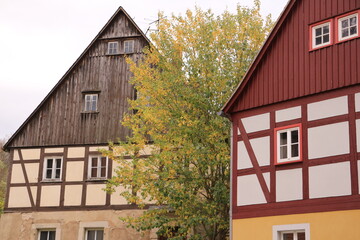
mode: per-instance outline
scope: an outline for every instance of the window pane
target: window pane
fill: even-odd
[[[51,179],[52,177],[52,169],[47,169],[46,172],[46,177],[47,179]]]
[[[299,233],[297,233],[297,240],[305,240],[305,233],[303,232]]]
[[[283,240],[294,240],[294,236],[293,233],[284,233],[283,236]]]
[[[322,38],[321,37],[317,37],[316,39],[315,37],[315,43],[316,45],[320,45],[322,42]]]
[[[41,231],[40,234],[40,240],[47,240],[48,232],[46,231]]]
[[[355,16],[351,18],[350,19],[350,26],[355,26],[357,21],[357,17]]]
[[[321,28],[317,28],[315,31],[315,36],[319,36],[322,35],[322,28],[320,27]]]
[[[47,168],[50,169],[52,168],[53,163],[53,159],[47,159]]]
[[[101,176],[99,177],[106,177],[106,167],[102,167],[101,170]]]
[[[56,168],[61,168],[61,159],[56,159]]]
[[[101,157],[101,166],[104,167],[105,166],[106,168],[106,157]]]
[[[91,168],[91,177],[97,177],[97,168],[95,167],[96,168]]]
[[[103,230],[97,230],[96,239],[97,240],[103,240]]]
[[[342,37],[347,37],[349,34],[348,29],[344,29],[343,31],[342,29]]]
[[[328,26],[324,26],[323,29],[323,34],[325,34],[329,33],[329,26],[327,25]]]
[[[341,21],[341,27],[344,28],[348,27],[348,19],[344,19],[346,20]]]
[[[97,167],[98,158],[91,158],[92,163],[92,167]]]
[[[324,35],[323,38],[323,43],[328,43],[330,40],[328,33],[327,35]]]
[[[55,240],[55,231],[49,231],[49,240]]]
[[[55,179],[56,177],[56,179],[60,179],[60,171],[61,173],[60,169],[56,169]]]
[[[87,240],[95,240],[95,230],[87,230]]]
[[[280,159],[286,159],[287,157],[287,146],[281,146],[280,149]]]
[[[287,132],[284,132],[280,133],[280,145],[288,144],[287,143]]]
[[[298,141],[298,130],[295,130],[291,131],[291,143],[297,143]]]
[[[298,146],[300,145],[296,144],[293,144],[291,147],[291,157],[298,157],[299,155],[299,148]]]
[[[357,27],[355,26],[353,27],[351,27],[350,30],[350,35],[356,35],[357,33]]]

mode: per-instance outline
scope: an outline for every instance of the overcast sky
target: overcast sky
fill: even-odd
[[[75,61],[119,7],[121,5],[145,33],[149,23],[156,20],[158,11],[163,11],[165,15],[176,14],[183,14],[188,9],[194,9],[195,4],[203,9],[211,9],[217,14],[221,13],[226,9],[234,13],[237,3],[243,6],[252,6],[253,0],[184,0],[178,1],[150,0],[43,0],[0,0],[0,99],[1,105],[0,110],[0,139],[10,137],[20,126],[39,104]],[[262,12],[264,16],[270,13],[275,21],[286,4],[288,0],[262,0]]]

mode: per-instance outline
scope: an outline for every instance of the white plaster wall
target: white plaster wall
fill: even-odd
[[[246,132],[249,133],[264,130],[266,130],[270,128],[270,114],[268,113],[264,113],[266,114],[262,114],[249,117],[241,119],[245,128]]]
[[[12,167],[11,179],[11,183],[25,183],[25,180],[23,172],[21,165],[22,164],[13,164]]]
[[[14,153],[13,160],[17,161],[15,160],[20,160],[20,159],[19,155],[18,150],[14,150]]]
[[[239,141],[238,144],[238,149],[237,168],[240,169],[244,169],[251,168],[253,167],[247,151],[245,145],[243,141]]]
[[[84,162],[85,161],[69,161],[65,164],[67,164],[66,173],[66,181],[81,181],[83,180]]]
[[[77,206],[81,205],[82,191],[82,185],[67,185],[66,187],[65,185],[64,203],[65,206]]]
[[[30,199],[28,193],[27,188],[25,187],[10,187],[9,196],[9,208],[24,207],[31,207]]]
[[[357,152],[360,152],[360,119],[357,119],[356,122],[356,131],[357,147]]]
[[[351,195],[351,185],[350,166],[350,162],[341,162],[337,163],[315,166],[309,168],[309,194],[310,198],[320,198],[325,197],[340,196]]]
[[[342,122],[340,123],[330,124],[318,127],[310,128],[308,130],[308,151],[309,159],[325,157],[338,155],[345,154],[349,153],[349,129],[348,122]]]
[[[259,166],[266,166],[270,165],[270,137],[262,137],[260,138],[250,139],[250,143],[257,159]],[[243,141],[239,141],[238,144],[238,169],[243,169],[252,168],[253,166],[244,143]]]
[[[355,96],[355,108],[356,112],[359,112],[360,110],[360,93],[356,93]]]
[[[85,147],[71,147],[73,148],[68,148],[68,156],[66,157],[71,158],[84,158],[85,156]]]
[[[60,186],[58,185],[54,186],[42,186],[41,190],[41,194],[40,205],[44,207],[49,206],[59,206],[60,202]]]
[[[40,149],[23,149],[21,150],[22,154],[24,160],[36,160],[40,159]]]
[[[86,205],[105,205],[106,201],[106,193],[103,189],[107,186],[104,184],[89,184],[88,186],[87,184],[86,199]]]
[[[112,192],[111,199],[111,204],[114,205],[123,205],[127,204],[127,202],[125,198],[121,196],[120,197],[120,193],[124,191],[125,190],[124,187],[120,186],[115,188],[115,192],[113,194]]]
[[[291,120],[301,118],[301,106],[295,106],[297,107],[288,108],[276,111],[275,114],[276,123],[277,122],[279,122]]]
[[[27,163],[26,162],[25,167],[27,173],[28,179],[30,183],[37,183],[38,181],[39,165],[39,163]]]
[[[103,150],[107,150],[110,148],[107,146],[93,146],[95,147],[91,147],[90,146],[89,151],[96,151]]]
[[[309,121],[319,119],[335,116],[346,114],[348,113],[348,100],[347,96],[341,96],[343,97],[339,97],[326,100],[312,103],[308,105],[308,119]]]
[[[64,148],[45,148],[44,152],[47,153],[63,153],[64,152]]]
[[[302,170],[303,169],[300,168],[296,169],[276,171],[276,201],[279,202],[285,201],[300,200],[303,198],[303,193],[302,174]]]
[[[241,206],[257,204],[266,203],[266,200],[256,175],[252,174],[253,175],[239,176],[237,178],[237,206]]]

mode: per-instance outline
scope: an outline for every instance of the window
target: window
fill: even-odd
[[[358,13],[351,13],[344,16],[342,16],[335,18],[337,19],[338,37],[338,42],[354,38],[358,36]]]
[[[62,158],[60,157],[55,157],[53,158],[46,158],[44,164],[44,169],[43,180],[56,180],[60,181],[61,180],[62,166]]]
[[[104,232],[104,230],[102,229],[87,229],[85,235],[85,240],[103,240]]]
[[[303,224],[299,224],[281,225],[277,225],[273,226],[273,240],[310,240],[310,225],[307,223]]]
[[[108,50],[107,54],[117,54],[118,52],[118,42],[108,42]]]
[[[91,179],[106,179],[107,177],[108,163],[108,159],[107,157],[99,156],[90,156],[89,159],[89,165],[88,178]]]
[[[38,237],[39,235],[38,240],[55,240],[56,232],[55,230],[40,230],[38,235]]]
[[[275,129],[275,140],[276,138],[275,145],[275,164],[279,164],[302,161],[301,160],[301,124],[297,124],[288,126]]]
[[[84,111],[87,112],[93,112],[97,111],[98,94],[85,94],[85,102]]]
[[[128,41],[124,41],[124,52],[127,53],[133,53],[134,51],[134,40],[126,40]]]
[[[303,231],[284,231],[286,232],[281,232],[281,236],[280,240],[305,240],[305,232]]]
[[[328,20],[323,22],[315,24],[310,26],[311,30],[310,37],[311,35],[311,50],[327,46],[332,44],[332,38],[331,34],[332,30],[332,20]]]

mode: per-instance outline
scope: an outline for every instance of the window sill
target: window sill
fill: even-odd
[[[103,182],[108,180],[108,178],[89,178],[85,181],[88,182]]]
[[[60,183],[63,181],[59,179],[44,179],[40,182],[43,183]]]
[[[80,113],[82,114],[99,114],[99,111],[84,111],[82,112]]]

